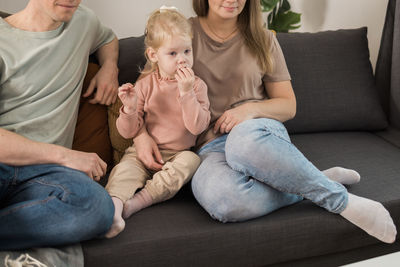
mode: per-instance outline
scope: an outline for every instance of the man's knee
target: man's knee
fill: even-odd
[[[79,239],[84,240],[99,236],[107,232],[111,225],[114,213],[114,207],[111,198],[105,189],[101,185],[87,177],[86,175],[77,171],[72,179],[76,184],[67,190],[70,190],[69,199],[65,200],[70,204],[70,216],[74,217],[70,219],[74,223],[69,225],[69,230],[72,235],[76,235]]]

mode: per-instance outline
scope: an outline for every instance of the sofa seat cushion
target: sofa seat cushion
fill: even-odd
[[[145,209],[127,219],[125,231],[112,240],[94,240],[83,243],[86,266],[259,266],[352,250],[365,246],[381,244],[380,242],[348,222],[340,216],[328,212],[306,200],[259,218],[245,222],[224,224],[214,220],[198,205],[190,192],[190,187],[187,186],[172,199]],[[400,226],[400,164],[400,149],[392,145],[380,137],[368,132],[333,132],[331,133],[309,134],[291,136],[293,141],[316,166],[322,169],[338,165],[356,169],[361,173],[361,183],[347,187],[350,192],[382,202],[389,210],[396,224]]]
[[[369,57],[367,33],[367,27],[356,29],[351,29],[313,33],[279,33],[277,37],[282,48],[292,79],[292,83],[297,99],[297,113],[295,118],[285,123],[290,133],[354,130],[377,130],[386,128],[387,120],[380,103]]]

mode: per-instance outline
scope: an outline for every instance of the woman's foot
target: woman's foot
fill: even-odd
[[[125,222],[121,215],[122,215],[123,205],[123,201],[116,197],[112,197],[112,200],[114,204],[115,210],[114,217],[112,225],[110,229],[105,235],[106,238],[112,238],[114,237],[124,230],[125,226]]]
[[[357,183],[360,181],[360,177],[359,173],[353,170],[340,167],[335,167],[322,171],[329,179],[337,182],[342,184],[349,185]]]
[[[141,210],[142,209],[152,205],[152,198],[150,194],[148,193],[146,189],[142,189],[142,190],[135,194],[132,198],[125,202],[125,204],[123,208],[122,217],[125,219],[129,218],[131,215]]]
[[[368,199],[348,193],[348,203],[345,209],[340,215],[362,229],[370,235],[386,243],[393,243],[396,238],[397,231],[392,219],[388,211],[384,207],[381,203]]]

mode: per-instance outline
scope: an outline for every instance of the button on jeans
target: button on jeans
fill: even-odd
[[[69,244],[101,236],[107,232],[112,223],[114,211],[113,203],[104,188],[92,180],[82,172],[72,169],[57,165],[49,164],[18,167],[0,164],[0,250],[10,250],[44,246],[52,246]]]
[[[277,209],[297,202],[305,198],[311,201],[331,212],[341,213],[347,204],[347,189],[339,183],[332,181],[313,165],[290,141],[289,135],[281,122],[271,119],[262,118],[245,121],[233,128],[229,134],[220,137],[202,147],[198,152],[202,161],[192,180],[192,190],[195,197],[202,207],[214,218],[223,222],[243,221],[265,215]]]

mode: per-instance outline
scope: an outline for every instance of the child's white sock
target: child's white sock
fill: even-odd
[[[340,167],[335,167],[322,171],[328,178],[339,183],[347,185],[358,183],[360,181],[360,177],[359,173],[354,170],[344,168]]]
[[[122,214],[123,218],[125,219],[129,218],[132,214],[137,212],[144,208],[148,207],[148,206],[152,205],[152,198],[151,196],[146,189],[143,189],[137,193],[130,199],[125,203]]]
[[[115,210],[114,217],[112,225],[110,229],[105,235],[106,238],[110,238],[114,237],[124,230],[125,226],[125,222],[122,217],[123,201],[116,197],[112,197],[112,200],[114,204]]]
[[[392,219],[388,211],[384,207],[381,203],[368,199],[348,193],[348,205],[340,215],[365,231],[369,234],[382,241],[386,243],[393,243],[396,237],[397,231]]]

